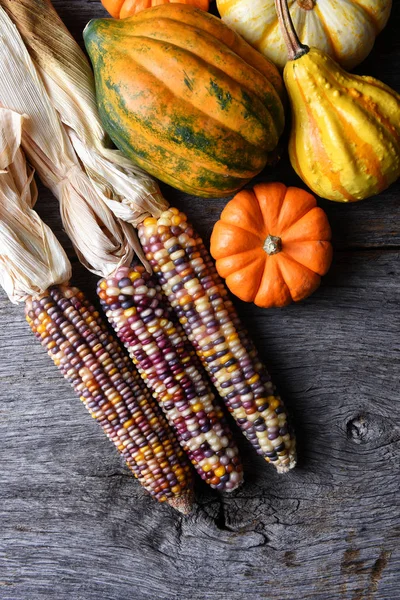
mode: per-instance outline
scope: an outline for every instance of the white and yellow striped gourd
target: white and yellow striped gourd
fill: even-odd
[[[385,27],[391,10],[392,0],[289,0],[289,6],[294,26],[302,43],[315,47],[327,53],[346,69],[350,69],[362,62],[371,51],[377,34]],[[283,68],[287,61],[286,46],[280,32],[274,0],[217,0],[217,4],[222,20],[279,67]]]

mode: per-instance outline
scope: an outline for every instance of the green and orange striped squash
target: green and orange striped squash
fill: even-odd
[[[238,190],[264,168],[276,155],[275,151],[284,126],[283,82],[275,66],[251,47],[217,18],[193,6],[180,4],[165,4],[148,9],[124,20],[101,19],[90,21],[84,32],[85,43],[94,67],[97,99],[103,125],[118,148],[145,170],[168,184],[189,193],[205,197],[227,196]]]

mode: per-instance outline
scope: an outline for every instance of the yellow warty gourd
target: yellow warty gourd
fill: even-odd
[[[289,155],[293,167],[301,178],[315,193],[324,198],[344,202],[361,200],[379,193],[385,189],[400,176],[400,96],[385,84],[371,77],[362,77],[349,74],[324,52],[300,44],[291,20],[286,0],[275,0],[290,60],[285,66],[284,77],[292,109],[292,127],[289,145]]]

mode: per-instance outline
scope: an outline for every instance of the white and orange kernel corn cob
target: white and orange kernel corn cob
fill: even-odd
[[[188,222],[186,216],[176,208],[169,208],[159,218],[147,217],[139,228],[139,237],[147,258],[157,276],[162,288],[192,344],[220,394],[245,435],[259,454],[274,465],[279,472],[286,472],[296,465],[295,438],[289,424],[285,408],[281,399],[277,394],[271,379],[246,331],[241,323],[230,299],[226,288],[216,271],[214,264],[200,237]]]

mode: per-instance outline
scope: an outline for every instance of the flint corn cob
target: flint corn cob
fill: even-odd
[[[141,264],[130,268],[122,267],[110,278],[101,280],[97,289],[102,306],[110,323],[125,346],[143,378],[166,415],[179,440],[202,479],[218,490],[232,491],[242,482],[242,467],[238,454],[238,450],[221,409],[217,404],[208,383],[204,377],[197,357],[179,324],[171,321],[171,309],[167,310],[161,294],[154,281]]]
[[[98,422],[124,458],[129,468],[148,492],[161,502],[165,501],[178,510],[186,514],[190,511],[192,499],[191,470],[181,448],[139,377],[132,368],[129,361],[114,338],[110,335],[95,309],[85,298],[84,294],[75,287],[61,285],[51,287],[40,298],[26,300],[26,318],[32,330],[56,365],[71,384],[91,414]]]
[[[146,218],[139,228],[139,237],[147,258],[192,344],[220,394],[245,435],[259,454],[274,465],[279,472],[286,472],[296,464],[295,437],[290,427],[283,402],[276,392],[270,376],[260,360],[255,348],[237,315],[223,283],[217,273],[213,262],[201,239],[188,222],[186,216],[176,208],[169,208],[158,218]]]

